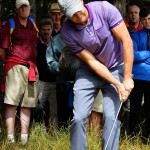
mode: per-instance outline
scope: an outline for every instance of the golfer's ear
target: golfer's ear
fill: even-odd
[[[82,3],[85,3],[83,2],[85,1],[81,0]]]

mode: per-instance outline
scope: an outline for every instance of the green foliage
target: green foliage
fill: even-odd
[[[144,4],[145,6],[145,4],[144,0],[127,0],[126,5],[131,4],[135,4],[139,6],[140,7],[142,7]]]
[[[57,0],[29,0],[31,4],[32,7],[31,16],[34,17],[38,20],[39,20],[44,17],[48,17],[48,12],[50,8],[50,6],[53,2],[57,2]],[[8,18],[13,16],[14,14],[15,16],[15,1],[17,0],[0,0],[0,7],[1,5],[0,14],[0,21],[5,20],[9,19]],[[145,3],[147,5],[149,4],[150,6],[150,1],[148,4],[148,1],[142,0],[121,0],[124,1],[128,4],[130,2],[138,2],[140,5],[141,6]],[[109,2],[113,4],[118,0],[106,0]],[[86,3],[90,2],[95,0],[84,0],[85,4]],[[125,7],[124,5],[123,7]]]
[[[15,0],[1,0],[1,7],[0,18],[1,20],[5,20],[9,18],[10,17],[12,17],[15,13]]]
[[[36,19],[39,20],[42,18],[47,17],[48,17],[48,11],[50,7],[51,4],[49,0],[36,0]]]
[[[52,3],[57,2],[57,0],[35,0],[36,12],[36,20],[38,21],[42,19],[42,18],[49,17],[49,13],[50,7]]]
[[[36,17],[37,19],[38,20],[42,18],[43,17],[47,17],[48,15],[48,11],[50,7],[50,6],[53,2],[57,2],[57,0],[29,0],[31,5],[31,11],[32,9],[31,14],[31,15]],[[15,4],[16,0],[0,0],[1,6],[0,14],[0,18],[1,22],[2,20],[6,20],[11,17],[15,15]],[[32,14],[33,11],[34,14]]]

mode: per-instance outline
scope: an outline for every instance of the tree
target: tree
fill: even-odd
[[[29,0],[29,1],[31,5],[31,15],[33,18],[37,18],[38,20],[42,18],[42,17],[46,17],[48,13],[48,11],[50,7],[51,3],[58,1],[56,0]],[[15,14],[15,4],[16,0],[0,0],[0,20],[3,21],[1,20],[6,20],[10,17],[14,16]]]
[[[1,20],[5,20],[10,17],[14,15],[15,13],[15,0],[10,0],[4,1],[6,0],[1,0],[1,9],[0,16],[1,14],[0,18]]]
[[[125,18],[126,12],[126,0],[114,0],[113,5],[117,7],[121,14],[122,14],[123,18]]]
[[[32,8],[31,11],[31,15],[32,17],[37,19],[38,20],[39,20],[44,17],[48,17],[48,12],[50,8],[50,6],[53,2],[57,2],[57,0],[29,0]],[[17,0],[0,0],[0,21],[4,20],[8,20],[7,19],[15,14],[15,1]],[[135,2],[140,4],[140,6],[143,4],[150,5],[150,1],[148,0],[106,0],[109,2],[113,4],[119,9],[123,16],[124,18],[125,14],[125,9],[127,4],[131,2]],[[95,0],[84,0],[85,4],[86,3],[90,2]]]

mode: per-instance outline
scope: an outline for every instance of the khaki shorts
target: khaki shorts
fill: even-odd
[[[103,96],[101,91],[100,90],[92,106],[92,111],[98,112],[102,113],[103,111]]]
[[[6,78],[5,88],[5,92],[4,103],[7,104],[24,107],[36,107],[36,106],[38,99],[38,92],[39,94],[38,87],[38,83],[39,79],[38,72],[36,78],[36,82],[29,82],[28,79],[28,71],[29,71],[28,67],[21,65],[16,65],[8,71]]]

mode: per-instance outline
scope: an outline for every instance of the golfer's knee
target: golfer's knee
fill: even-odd
[[[87,120],[88,116],[88,115],[84,113],[79,113],[81,114],[76,115],[73,117],[73,121],[77,123],[85,122]]]

